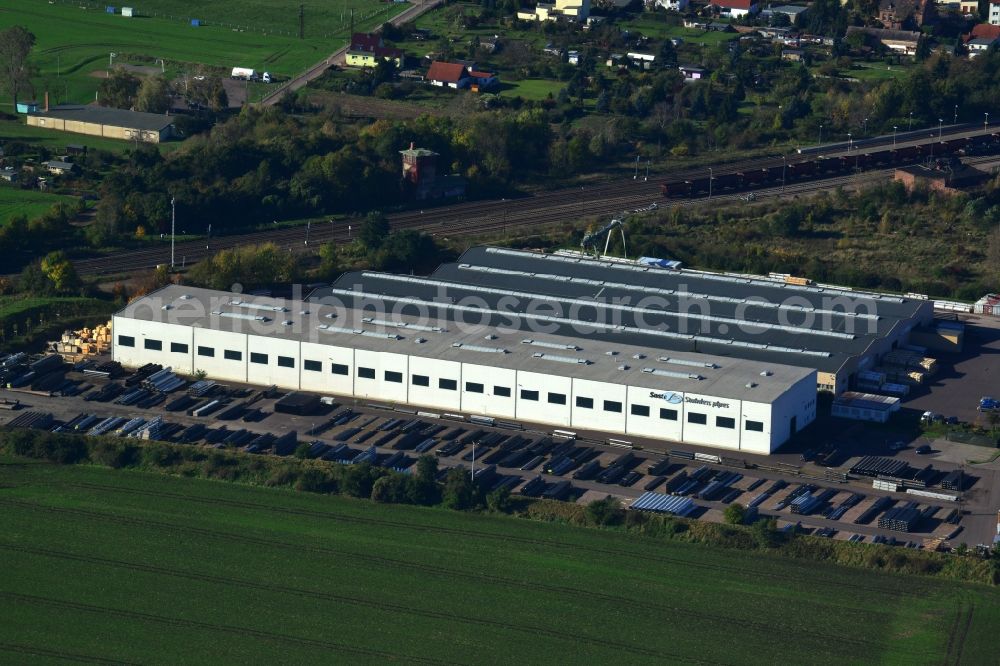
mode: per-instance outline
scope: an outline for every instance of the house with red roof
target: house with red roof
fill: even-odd
[[[984,39],[993,40],[1000,39],[1000,25],[993,25],[985,23],[975,25],[972,29],[971,32],[962,36],[963,41],[966,43],[976,39]]]
[[[386,47],[381,36],[377,34],[361,33],[353,33],[345,58],[346,65],[357,67],[375,67],[380,60],[390,60],[395,61],[397,67],[402,67],[404,55],[402,50],[390,47]]]
[[[761,10],[759,0],[712,0],[711,5],[719,10],[720,15],[732,18],[739,18],[744,16],[757,14]]]
[[[497,76],[493,73],[477,70],[472,67],[467,67],[460,63],[453,63],[433,61],[426,76],[426,80],[432,85],[457,89],[471,88],[475,92],[492,88],[500,84]]]

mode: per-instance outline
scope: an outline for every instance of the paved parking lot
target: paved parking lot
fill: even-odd
[[[667,492],[667,486],[705,466],[706,481],[695,484],[688,492],[693,495],[702,519],[721,520],[722,510],[732,500],[747,505],[777,479],[790,483],[758,506],[762,514],[779,517],[783,523],[800,523],[806,528],[833,528],[840,539],[856,533],[870,538],[880,534],[911,540],[925,538],[938,526],[934,520],[927,521],[919,534],[906,535],[877,528],[874,524],[853,525],[854,510],[836,521],[823,517],[822,513],[857,492],[869,497],[887,494],[872,490],[870,480],[858,480],[844,485],[800,476],[801,472],[822,478],[824,467],[802,462],[800,454],[794,452],[777,456],[742,456],[743,468],[680,459],[651,475],[649,471],[672,446],[694,453],[699,448],[659,442],[643,442],[619,477],[634,471],[627,485],[600,482],[597,478],[573,479],[584,463],[595,461],[603,472],[627,450],[607,445],[598,433],[580,433],[574,449],[581,453],[580,462],[561,475],[546,474],[544,470],[554,455],[546,455],[546,462],[527,469],[497,467],[498,481],[507,478],[514,492],[538,475],[550,486],[566,479],[573,485],[572,496],[584,501],[609,494],[620,497],[626,504],[640,496],[655,479],[657,492]],[[280,435],[296,430],[300,441],[320,441],[328,452],[337,444],[347,444],[344,456],[356,456],[376,443],[380,463],[403,449],[397,459],[402,466],[412,465],[419,453],[411,449],[423,438],[413,438],[403,447],[406,432],[462,429],[456,440],[469,439],[449,455],[439,455],[440,467],[471,466],[471,432],[482,430],[481,439],[492,434],[494,440],[516,436],[536,443],[552,435],[543,429],[510,430],[440,419],[355,403],[327,406],[325,415],[301,416],[273,412],[275,397],[253,404],[267,415],[258,422],[218,421],[219,412],[202,419],[182,412],[165,412],[163,404],[146,410],[107,402],[86,402],[82,397],[44,397],[0,390],[0,397],[20,400],[31,410],[51,412],[57,420],[68,421],[81,414],[91,413],[103,416],[162,416],[165,420],[185,427],[199,423],[212,427]],[[968,536],[961,539],[970,543],[986,540],[994,531],[984,517],[993,512],[988,499],[996,496],[998,476],[990,469],[988,479],[977,484],[968,495],[981,504],[970,518],[977,527],[965,526]],[[778,503],[805,483],[816,485],[816,493],[831,487],[838,491],[828,504],[809,516],[792,515],[788,507],[777,509]],[[710,497],[697,497],[707,481],[728,478],[736,480]],[[348,421],[330,427],[313,436],[306,433],[348,409],[355,415]],[[483,469],[498,448],[478,446],[476,468]],[[859,440],[869,431],[862,425],[852,424],[842,433]],[[915,464],[930,462],[910,452],[900,454]],[[959,466],[942,455],[940,465],[944,471]],[[0,412],[0,424],[8,422],[20,412]],[[393,419],[400,421],[393,429],[381,430]],[[713,449],[701,449],[706,455],[724,453]],[[548,450],[549,454],[564,441],[556,440]],[[90,383],[101,384],[108,380],[87,378]],[[942,506],[937,514],[944,515],[950,507]],[[441,447],[439,442],[427,451],[432,452]]]
[[[925,386],[920,387],[904,400],[904,407],[918,415],[926,410],[948,416],[954,416],[964,422],[985,424],[985,419],[977,410],[980,397],[988,395],[1000,398],[1000,319],[970,316],[967,321],[965,347],[964,351],[957,355],[938,354],[940,369]]]

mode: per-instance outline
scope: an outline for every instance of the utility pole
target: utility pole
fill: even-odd
[[[640,157],[638,154],[636,157],[635,166],[635,170],[633,178],[635,180],[637,180],[639,165]]]
[[[709,167],[710,176],[709,183],[709,191],[708,198],[711,199],[712,195],[713,182],[714,178],[713,173],[713,168]]]
[[[176,224],[175,205],[175,198],[172,196],[171,205],[172,210],[171,215],[171,269],[175,269],[175,228]]]
[[[894,133],[893,134],[893,148],[895,151],[896,145],[896,135],[898,127],[897,126],[893,126]]]
[[[782,187],[781,191],[784,192],[785,188],[786,178],[787,160],[787,156],[783,155],[783,160],[782,183]]]
[[[913,114],[912,110],[909,114],[908,131],[912,131],[912,120]]]
[[[307,222],[305,238],[304,245],[308,245],[311,226],[311,221],[310,221],[308,222]]]

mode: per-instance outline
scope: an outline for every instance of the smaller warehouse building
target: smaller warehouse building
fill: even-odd
[[[108,138],[151,143],[159,143],[176,135],[172,116],[87,105],[59,105],[47,111],[40,111],[27,114],[27,124],[31,126]]]
[[[903,184],[908,193],[922,187],[928,190],[951,195],[960,193],[964,189],[978,186],[984,183],[990,177],[987,173],[963,164],[958,160],[945,164],[938,164],[931,167],[920,165],[901,167],[895,170],[894,180]]]
[[[835,398],[832,407],[832,416],[854,420],[859,420],[880,423],[886,423],[892,414],[900,410],[900,400],[894,397],[872,394],[853,392],[848,391]]]

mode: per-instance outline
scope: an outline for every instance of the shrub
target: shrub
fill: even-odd
[[[102,438],[93,445],[90,452],[90,457],[94,462],[114,468],[120,468],[134,465],[139,457],[139,450],[128,442],[114,439]]]
[[[154,442],[146,445],[142,448],[141,459],[143,466],[153,468],[168,468],[174,465],[178,461],[180,457],[174,447],[164,444]]]
[[[618,499],[609,495],[604,499],[592,501],[586,506],[585,513],[588,522],[595,525],[605,526],[618,524],[622,522],[623,517],[623,511],[620,506]]]
[[[726,508],[724,512],[724,518],[727,524],[738,525],[743,523],[746,515],[746,509],[740,503],[731,503]]]
[[[265,484],[272,487],[277,486],[291,486],[298,480],[298,471],[288,464],[281,464],[273,469]]]

